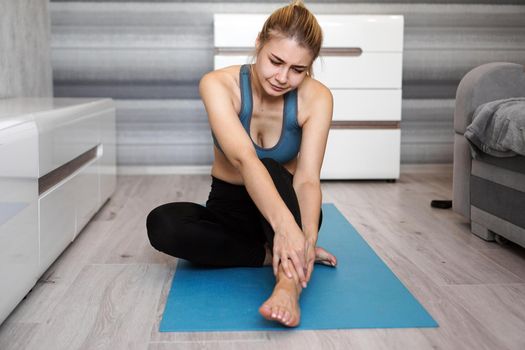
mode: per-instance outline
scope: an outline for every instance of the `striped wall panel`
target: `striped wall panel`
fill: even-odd
[[[0,0],[0,98],[23,97],[51,97],[53,93],[51,61],[49,45],[50,41],[50,26],[48,14],[49,0],[26,0],[22,1]]]
[[[213,34],[212,17],[214,13],[240,12],[249,13],[268,13],[285,2],[279,1],[250,2],[240,1],[148,1],[61,1],[51,1],[52,57],[55,96],[109,96],[117,99],[118,165],[210,165],[212,158],[212,141],[203,106],[199,99],[197,86],[201,76],[213,68]],[[525,1],[501,1],[494,4],[490,1],[434,1],[431,5],[413,1],[383,1],[370,2],[342,1],[307,1],[309,8],[316,14],[347,13],[401,14],[405,16],[405,48],[403,66],[403,92],[401,161],[407,163],[452,162],[453,110],[455,91],[461,77],[470,69],[485,62],[506,61],[525,63]]]

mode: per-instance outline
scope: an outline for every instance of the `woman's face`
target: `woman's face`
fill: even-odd
[[[279,96],[298,87],[306,76],[308,69],[312,63],[312,55],[310,50],[298,44],[294,39],[274,36],[262,47],[257,56],[255,67],[255,73],[264,90],[268,95],[275,96]]]

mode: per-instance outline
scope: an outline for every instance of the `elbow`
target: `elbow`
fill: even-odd
[[[321,180],[312,178],[308,179],[302,179],[298,178],[297,181],[294,181],[294,188],[297,192],[301,191],[305,189],[312,190],[321,191],[320,181]],[[295,177],[294,180],[296,180]]]
[[[258,160],[257,153],[256,155],[255,150],[248,150],[244,151],[236,152],[236,153],[230,160],[230,162],[236,170],[237,170],[242,174],[244,170],[256,161]]]

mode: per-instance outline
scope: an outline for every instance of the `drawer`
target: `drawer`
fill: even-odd
[[[74,236],[76,223],[75,214],[75,189],[73,181],[66,181],[43,195],[39,200],[40,243],[40,273],[43,273],[72,241]]]
[[[76,208],[76,225],[73,239],[80,232],[93,216],[97,212],[100,201],[99,178],[99,165],[97,159],[90,164],[83,168],[71,179],[72,187],[75,190],[74,195],[74,202],[70,204]]]
[[[324,40],[323,43],[323,48],[359,47],[365,52],[384,52],[388,51],[393,52],[403,52],[404,18],[402,15],[318,15],[316,17],[323,31]]]
[[[395,179],[399,178],[400,151],[400,129],[388,130],[366,129],[331,129],[329,134],[328,141],[321,173],[321,179]]]
[[[38,210],[36,198],[33,202],[0,202],[0,324],[3,321],[35,284],[38,278],[39,260],[38,231]],[[9,212],[9,217],[5,214]],[[36,185],[34,191],[36,194]]]
[[[402,53],[363,53],[362,55],[353,57],[351,56],[327,56],[315,61],[313,68],[315,78],[331,89],[348,89],[365,88],[372,89],[376,88],[381,89],[401,89],[402,81]],[[216,55],[214,58],[214,65],[216,69],[232,65],[250,63],[251,57],[244,55]]]
[[[101,112],[97,112],[82,116],[75,116],[75,119],[66,122],[63,118],[58,118],[52,123],[42,116],[38,122],[40,135],[39,144],[40,160],[39,165],[40,169],[39,176],[42,176],[70,161],[100,143],[100,119],[97,115]],[[51,114],[51,111],[46,114]]]
[[[100,183],[100,205],[104,204],[109,197],[114,193],[116,186],[117,171],[116,162],[116,132],[115,109],[107,110],[105,114],[101,115],[101,140],[102,144],[99,151],[101,154],[99,160],[97,161],[99,165]]]
[[[366,52],[379,51],[401,52],[403,48],[403,35],[404,19],[401,15],[317,15],[316,17],[323,31],[324,36],[323,49],[358,47]],[[252,48],[259,32],[268,15],[252,14],[215,14],[214,19],[214,46],[220,48]]]
[[[354,57],[343,57],[329,56],[316,60],[313,67],[314,77],[330,88],[366,88],[401,89],[402,79],[402,53],[364,53],[360,56]]]
[[[401,109],[402,93],[400,89],[390,90],[371,89],[369,90],[345,89],[331,89],[334,100],[333,121],[340,121],[347,120],[370,121],[378,120],[382,121],[397,121],[401,120]]]

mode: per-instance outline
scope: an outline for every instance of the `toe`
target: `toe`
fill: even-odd
[[[330,266],[334,266],[337,264],[337,260],[335,256],[321,247],[316,247],[316,262],[326,265]]]
[[[279,309],[277,318],[280,320],[283,320],[284,315],[285,311],[284,309],[280,308]]]
[[[271,316],[274,319],[276,319],[278,314],[278,309],[277,307],[273,307],[272,309]]]
[[[283,322],[285,322],[287,325],[290,320],[291,316],[289,311],[287,311],[284,313]]]
[[[259,309],[260,314],[265,318],[268,319],[272,318],[271,317],[271,307],[267,304],[263,304]]]

